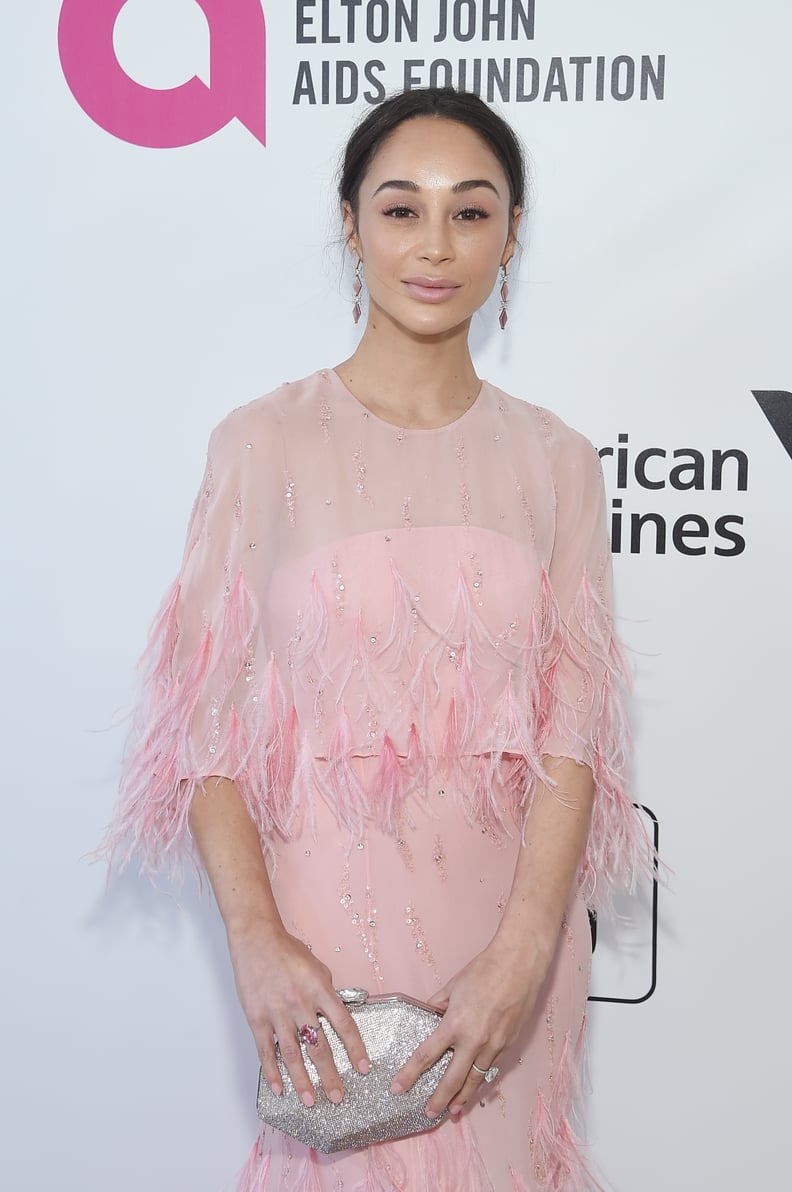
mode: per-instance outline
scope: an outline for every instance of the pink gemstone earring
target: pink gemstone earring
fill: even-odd
[[[506,266],[502,265],[500,269],[501,284],[500,287],[500,308],[498,320],[501,330],[505,330],[506,325],[508,321],[508,312],[507,307],[509,292],[507,278]]]
[[[357,324],[361,317],[361,297],[363,286],[363,262],[359,257],[355,267],[352,287],[354,298],[354,303],[352,312],[354,324]]]

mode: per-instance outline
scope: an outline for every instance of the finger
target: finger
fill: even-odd
[[[414,1051],[409,1059],[395,1075],[390,1087],[392,1093],[397,1094],[411,1088],[420,1075],[433,1065],[451,1045],[448,1034],[441,1026],[426,1038]]]
[[[483,1077],[472,1071],[470,1062],[455,1054],[454,1058],[426,1105],[425,1112],[430,1119],[438,1116],[453,1103],[458,1103],[458,1113],[466,1101],[478,1087],[476,1081],[483,1082]]]
[[[457,1115],[469,1101],[480,1095],[482,1090],[485,1086],[485,1076],[471,1067],[463,1087],[449,1100],[449,1110],[452,1115]],[[487,1070],[482,1063],[477,1066],[487,1072]]]
[[[278,1049],[297,1093],[303,1104],[309,1107],[315,1103],[315,1093],[304,1063],[298,1035],[298,1029],[293,1022],[285,1022],[277,1028]]]
[[[273,1034],[271,1030],[266,1033],[260,1034],[256,1041],[258,1054],[264,1078],[276,1096],[280,1096],[283,1090],[283,1084],[280,1070],[277,1061]]]
[[[427,1004],[444,1013],[448,1006],[450,991],[446,985],[430,997]]]
[[[329,1042],[323,1030],[320,1025],[317,1029],[315,1045],[307,1044],[307,1053],[316,1069],[323,1088],[330,1101],[338,1105],[343,1099],[343,1083],[337,1069]]]
[[[358,1028],[352,1015],[340,999],[335,998],[320,1010],[328,1020],[343,1044],[352,1065],[363,1074],[367,1074],[370,1070],[370,1060]]]

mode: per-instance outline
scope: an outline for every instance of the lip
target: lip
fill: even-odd
[[[418,300],[431,303],[440,303],[451,298],[460,285],[450,279],[442,278],[433,278],[422,276],[417,276],[404,279],[403,283],[411,295]]]

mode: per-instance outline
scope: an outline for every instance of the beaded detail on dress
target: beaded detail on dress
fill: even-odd
[[[143,662],[143,690],[126,756],[121,801],[107,844],[121,861],[140,850],[150,868],[180,865],[190,802],[203,777],[221,775],[236,781],[266,848],[310,830],[318,800],[328,806],[352,840],[370,823],[395,836],[425,795],[427,775],[440,773],[460,795],[467,820],[519,834],[537,780],[546,780],[545,757],[571,757],[592,767],[597,785],[591,829],[580,873],[581,890],[591,903],[606,902],[611,886],[628,884],[638,865],[649,863],[645,840],[624,785],[628,740],[621,699],[628,672],[611,622],[609,557],[599,461],[591,445],[545,410],[506,396],[485,383],[472,407],[455,424],[429,431],[404,431],[370,414],[328,370],[234,411],[214,432],[181,570],[154,625]],[[363,773],[357,758],[377,759]]]
[[[146,868],[177,872],[190,853],[187,820],[191,802],[212,775],[234,779],[259,832],[283,926],[330,967],[336,987],[361,986],[429,999],[492,940],[503,913],[537,782],[553,777],[553,758],[572,758],[591,767],[597,787],[588,841],[543,989],[519,1036],[498,1060],[499,1076],[467,1105],[460,1119],[396,1143],[323,1157],[268,1128],[241,1173],[238,1192],[418,1192],[428,1186],[470,1192],[594,1192],[599,1188],[572,1123],[591,955],[585,902],[599,906],[642,865],[651,868],[651,851],[626,790],[628,738],[621,701],[628,671],[613,626],[604,494],[598,457],[590,444],[543,408],[509,397],[485,382],[468,412],[451,425],[423,432],[392,426],[364,407],[332,371],[323,371],[236,410],[214,431],[180,569],[154,624],[142,663],[142,687],[126,752],[119,805],[104,846],[120,865],[137,853]]]

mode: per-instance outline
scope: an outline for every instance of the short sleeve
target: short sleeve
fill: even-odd
[[[144,869],[180,874],[188,838],[188,809],[203,780],[215,775],[235,779],[262,836],[272,829],[265,802],[248,778],[258,739],[265,733],[267,649],[262,628],[261,603],[266,587],[266,560],[277,523],[271,446],[231,414],[211,435],[201,487],[193,507],[181,568],[159,610],[139,665],[141,683],[123,760],[118,805],[102,850],[120,867],[137,855]]]
[[[640,817],[627,791],[631,740],[625,701],[631,682],[624,651],[614,629],[612,560],[607,531],[605,490],[599,458],[593,446],[577,433],[569,431],[558,451],[554,469],[556,497],[556,530],[548,577],[553,596],[555,626],[545,671],[550,693],[550,718],[540,751],[547,757],[572,759],[591,768],[596,784],[591,826],[581,872],[581,886],[590,903],[613,886],[632,886],[636,870],[648,868],[649,845]]]

